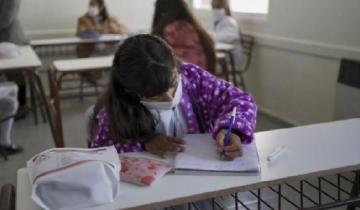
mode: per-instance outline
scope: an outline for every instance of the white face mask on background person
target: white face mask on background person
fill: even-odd
[[[225,9],[213,9],[213,15],[214,21],[218,21],[222,19],[222,18],[226,16],[226,13]]]
[[[98,7],[94,6],[89,6],[87,14],[90,16],[95,17],[99,15],[99,11]]]

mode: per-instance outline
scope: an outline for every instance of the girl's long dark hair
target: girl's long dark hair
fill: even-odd
[[[207,67],[209,72],[215,72],[216,64],[216,56],[214,47],[214,43],[211,37],[197,20],[184,0],[157,0],[155,6],[155,11],[152,26],[152,34],[159,35],[157,36],[163,37],[163,31],[165,26],[172,22],[180,20],[186,21],[194,27],[198,35],[202,45],[204,49],[207,60]]]
[[[96,0],[97,3],[99,7],[100,12],[99,10],[100,21],[103,22],[107,20],[108,18],[109,20],[109,14],[107,10],[107,8],[105,4],[105,1],[103,0]]]
[[[95,117],[101,108],[105,107],[109,120],[110,131],[114,138],[114,142],[129,143],[135,138],[142,141],[155,134],[156,121],[150,112],[140,101],[142,97],[151,97],[159,95],[167,91],[171,85],[171,79],[173,75],[176,64],[175,58],[169,46],[162,39],[149,35],[138,35],[128,39],[120,46],[115,55],[113,62],[108,89],[102,98],[97,104],[95,108]],[[96,126],[96,120],[93,118],[90,130]],[[90,138],[94,139],[94,133],[92,133]]]

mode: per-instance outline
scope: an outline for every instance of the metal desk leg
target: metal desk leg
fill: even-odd
[[[30,95],[31,105],[31,109],[33,113],[34,118],[34,122],[37,126],[38,122],[38,118],[36,102],[35,91],[34,83],[31,77],[32,76],[28,76],[28,80],[30,88]]]
[[[55,143],[56,147],[64,147],[63,129],[62,124],[62,118],[60,106],[59,90],[57,84],[58,84],[56,80],[56,73],[53,68],[50,68],[48,72],[49,85],[50,91],[50,95],[53,114],[54,115],[52,121],[53,119],[54,130],[55,136],[56,134]]]
[[[45,108],[46,115],[48,119],[50,127],[55,143],[57,147],[64,147],[64,145],[60,138],[59,140],[59,135],[57,135],[57,126],[54,125],[55,120],[53,118],[51,114],[48,100],[47,100],[41,80],[38,74],[34,71],[30,71],[30,75],[29,75],[33,81],[35,86],[38,88],[41,100],[41,103],[43,103]]]
[[[356,171],[355,174],[355,179],[354,183],[352,187],[351,193],[351,197],[356,198],[358,195],[359,197],[360,185],[360,171]],[[360,207],[360,203],[356,203],[358,204],[352,204],[347,207],[347,210],[355,210],[356,206]]]

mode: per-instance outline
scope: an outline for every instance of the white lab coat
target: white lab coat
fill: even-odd
[[[15,83],[9,82],[0,82],[0,119],[5,119],[5,118],[10,116],[16,114],[18,106],[17,96],[18,92],[18,87]],[[11,145],[11,132],[13,123],[15,118],[11,118],[1,123],[0,124],[0,145]]]
[[[240,39],[240,32],[239,27],[237,22],[233,17],[229,16],[224,16],[223,18],[218,21],[216,25],[215,26],[214,22],[210,28],[210,33],[216,44],[217,43],[222,43],[231,44],[235,47],[232,51],[232,53],[234,57],[235,66],[237,69],[240,67],[242,60],[242,53],[243,53],[241,44]]]

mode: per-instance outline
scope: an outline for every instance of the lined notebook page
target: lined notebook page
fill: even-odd
[[[179,170],[198,171],[226,172],[245,173],[254,173],[259,172],[259,160],[256,146],[255,142],[249,144],[243,145],[243,156],[236,158],[232,161],[228,161],[220,160],[216,152],[216,142],[212,138],[210,134],[189,134],[184,137],[184,140],[187,142],[185,151],[176,155],[174,165],[175,163],[175,171]]]

